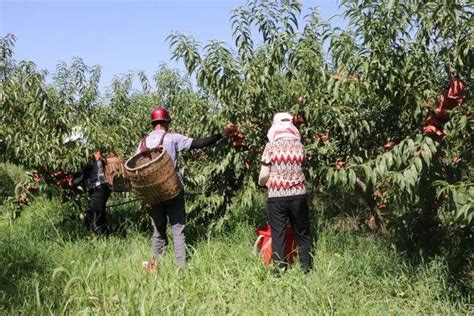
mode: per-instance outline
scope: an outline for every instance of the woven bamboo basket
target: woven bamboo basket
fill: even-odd
[[[173,163],[164,146],[159,146],[154,149],[136,154],[128,159],[125,164],[126,174],[131,183],[132,187],[142,198],[145,203],[151,205],[169,200],[179,195],[182,189]]]
[[[125,170],[125,166],[126,158],[111,157],[107,158],[107,162],[105,166],[105,173],[106,179],[112,192],[127,192],[131,190],[131,184],[129,179],[127,178]]]

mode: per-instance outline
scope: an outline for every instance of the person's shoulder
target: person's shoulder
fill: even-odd
[[[159,130],[153,130],[147,134],[146,137],[155,136],[162,135],[160,134],[164,133],[163,131]]]
[[[290,147],[304,147],[303,142],[302,144],[301,140],[297,139],[281,138],[273,142],[273,146],[276,147],[281,147],[285,148]]]
[[[144,136],[144,139],[153,140],[160,139],[162,136],[164,132],[159,130],[154,130]]]
[[[300,139],[292,138],[284,138],[286,139],[282,139],[282,141],[288,144],[288,143],[295,144],[302,144],[301,140]]]
[[[289,144],[294,144],[295,140],[296,142],[297,140],[286,138],[280,138],[272,142],[269,142],[274,146],[285,146]]]
[[[276,144],[276,142],[274,141],[269,141],[265,144],[265,148],[269,149],[270,148],[274,147]]]
[[[168,135],[174,140],[176,140],[186,138],[190,138],[192,137],[176,132],[167,132],[167,136]]]

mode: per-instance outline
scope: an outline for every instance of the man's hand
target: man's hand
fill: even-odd
[[[230,123],[230,124],[227,125],[221,133],[224,139],[225,138],[226,138],[233,135],[237,133],[237,128],[235,124]]]
[[[98,151],[94,153],[94,158],[96,161],[102,158],[100,151]]]

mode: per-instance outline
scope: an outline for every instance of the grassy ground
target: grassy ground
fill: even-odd
[[[79,217],[57,202],[38,198],[11,227],[5,221],[0,224],[0,313],[17,314],[147,314],[240,314],[244,315],[291,314],[468,314],[474,312],[469,295],[459,295],[448,280],[447,269],[442,257],[412,266],[391,247],[368,233],[345,231],[330,225],[320,225],[317,231],[318,239],[314,252],[315,270],[307,275],[302,274],[296,265],[280,278],[276,277],[265,268],[260,259],[252,255],[251,249],[255,238],[254,225],[239,224],[223,235],[190,237],[189,262],[187,270],[178,272],[175,268],[171,251],[155,274],[144,274],[140,264],[150,256],[149,223],[146,219],[142,220],[125,207],[113,209],[111,216],[115,223],[122,222],[121,230],[106,239],[91,239],[84,233]]]

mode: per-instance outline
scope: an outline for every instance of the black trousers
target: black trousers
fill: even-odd
[[[312,268],[312,261],[311,252],[312,242],[309,221],[309,210],[306,195],[291,197],[272,198],[268,199],[267,206],[268,215],[271,228],[272,240],[272,249],[273,253],[272,258],[274,262],[278,263],[280,268],[286,268],[287,262],[285,256],[286,232],[287,225],[290,223],[294,231],[301,264],[303,270],[308,271]]]
[[[90,199],[89,206],[87,210],[86,217],[86,225],[89,232],[99,234],[105,234],[109,233],[109,228],[106,217],[106,207],[107,201],[110,195],[110,191],[109,187],[105,184],[104,184],[92,189],[88,191]]]

